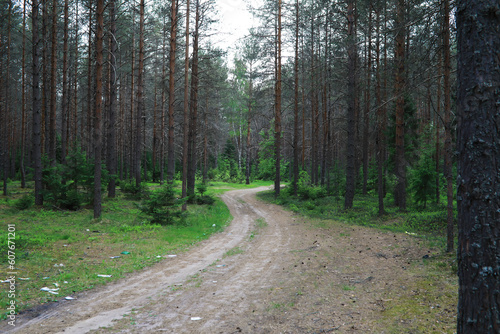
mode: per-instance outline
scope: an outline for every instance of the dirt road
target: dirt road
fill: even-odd
[[[229,207],[234,220],[224,232],[216,235],[185,253],[173,258],[168,258],[152,267],[125,279],[79,295],[77,300],[65,302],[28,321],[20,319],[15,333],[238,333],[349,333],[384,332],[377,320],[385,308],[388,292],[397,290],[412,278],[405,267],[413,259],[421,257],[421,250],[413,251],[413,240],[405,235],[396,235],[340,224],[323,228],[314,227],[278,206],[262,203],[254,195],[265,188],[228,191],[222,198]]]

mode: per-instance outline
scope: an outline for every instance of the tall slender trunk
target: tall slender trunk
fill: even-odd
[[[73,80],[74,80],[73,84],[74,88],[73,95],[73,132],[72,130],[73,135],[72,139],[73,147],[75,147],[79,137],[78,136],[78,79],[79,49],[78,45],[79,41],[79,27],[78,20],[79,22],[78,10],[79,2],[76,0],[75,5],[76,9],[75,18],[75,33],[74,40],[75,44],[74,53],[74,76]],[[80,135],[80,142],[82,138]]]
[[[277,26],[278,30],[277,37],[277,67],[275,107],[275,160],[276,171],[275,180],[275,195],[276,199],[280,194],[281,176],[281,169],[280,171],[281,163],[281,99],[282,93],[281,70],[281,51],[282,47],[281,45],[282,23],[281,19],[282,11],[282,1],[278,0],[278,15],[277,17],[278,21]]]
[[[22,111],[22,120],[21,129],[22,127],[21,136],[21,154],[20,161],[21,183],[21,188],[25,189],[26,185],[26,176],[24,164],[25,159],[26,139],[26,16],[27,18],[26,9],[27,2],[28,1],[24,0],[23,5],[23,26],[22,49],[22,99],[21,103]]]
[[[195,184],[196,164],[197,166],[196,157],[197,126],[198,102],[199,70],[198,66],[199,56],[199,46],[200,24],[201,24],[200,17],[200,0],[195,0],[196,13],[195,16],[195,27],[193,41],[192,77],[191,84],[191,97],[190,114],[188,146],[188,166],[187,189],[188,195],[194,195],[195,191]]]
[[[103,65],[104,61],[103,56],[104,18],[104,0],[97,0],[96,15],[97,26],[96,31],[96,51],[95,74],[96,85],[95,98],[94,143],[94,203],[93,207],[94,215],[94,219],[100,218],[102,213],[101,200],[101,164],[102,142],[102,129],[103,91],[102,79],[103,73]]]
[[[367,42],[368,46],[367,57],[366,80],[365,101],[365,105],[363,121],[363,191],[363,195],[367,194],[368,175],[369,163],[369,124],[370,102],[371,96],[370,94],[371,86],[372,48],[372,38],[371,34],[372,28],[372,15],[371,8],[369,14],[368,37]]]
[[[396,0],[396,20],[395,24],[396,28],[395,45],[395,58],[396,68],[395,85],[396,107],[396,140],[395,144],[396,148],[395,163],[397,181],[396,190],[396,199],[397,205],[402,211],[406,211],[406,172],[404,131],[405,105],[405,20],[404,16],[405,10],[405,0]]]
[[[203,113],[204,121],[204,130],[203,149],[203,182],[204,184],[207,180],[208,164],[208,110],[209,105],[208,94],[206,97],[205,106],[206,104],[204,115]]]
[[[437,103],[435,119],[436,134],[436,146],[435,159],[436,181],[435,179],[436,187],[436,203],[439,204],[440,202],[440,174],[441,170],[440,159],[440,144],[441,140],[440,135],[440,125],[441,121],[440,117],[441,111],[441,88],[442,66],[442,55],[441,50],[438,50],[437,71],[437,92],[436,96]]]
[[[157,105],[157,86],[155,85],[154,99],[153,114],[153,132],[152,153],[152,170],[153,182],[156,182],[157,178],[156,177],[157,163],[158,139],[157,122],[158,124]]]
[[[35,204],[40,206],[43,205],[42,184],[42,162],[41,133],[42,123],[41,110],[42,108],[41,103],[40,74],[40,43],[38,18],[39,14],[39,4],[37,0],[32,0],[32,72],[32,91],[33,133],[32,137],[33,145],[34,180],[35,182]]]
[[[298,144],[299,136],[299,75],[298,71],[299,63],[299,39],[300,13],[299,0],[296,0],[295,7],[296,11],[295,20],[295,47],[294,70],[294,126],[293,149],[293,187],[294,195],[297,196],[298,194],[299,166],[299,148]]]
[[[172,183],[175,175],[175,132],[174,112],[175,92],[175,68],[176,50],[177,28],[177,0],[172,0],[171,15],[170,45],[169,64],[169,108],[168,115],[169,113],[168,130],[168,138],[167,179],[169,183]]]
[[[107,131],[108,141],[107,164],[110,175],[108,186],[108,197],[113,198],[116,196],[116,185],[117,163],[116,140],[116,118],[117,96],[117,82],[116,72],[117,68],[116,59],[118,51],[116,40],[116,9],[115,0],[109,0],[108,4],[110,25],[109,31],[110,37],[109,64],[110,68],[109,75],[109,110],[108,115],[109,119]]]
[[[69,101],[70,103],[69,90],[70,90],[68,74],[69,68],[69,45],[68,41],[69,37],[69,0],[65,0],[64,5],[64,25],[63,60],[63,94],[62,98],[61,121],[62,130],[61,143],[61,156],[63,164],[66,164],[67,146],[68,129],[67,127],[69,115]]]
[[[90,154],[92,146],[92,140],[93,140],[91,131],[92,127],[92,117],[93,112],[92,107],[92,41],[92,6],[93,0],[89,0],[89,23],[88,48],[87,62],[88,60],[87,68],[87,114],[86,127],[85,140],[87,147],[87,156],[91,156]]]
[[[385,214],[384,201],[384,163],[385,159],[384,154],[385,141],[384,112],[384,108],[382,105],[381,80],[380,47],[380,7],[377,7],[376,18],[376,60],[376,86],[375,95],[377,111],[377,161],[378,183],[377,187],[378,197],[378,215],[380,216]]]
[[[452,163],[453,151],[452,153],[451,122],[451,93],[450,74],[451,70],[450,51],[450,29],[449,25],[450,17],[450,7],[449,0],[444,0],[443,35],[444,65],[444,91],[445,133],[445,175],[447,182],[447,252],[453,251],[454,247],[454,228],[453,205],[453,184]]]
[[[184,99],[183,122],[183,149],[182,164],[183,168],[182,179],[182,198],[187,198],[187,186],[188,164],[188,133],[189,129],[188,125],[189,121],[189,90],[188,92],[189,84],[189,31],[190,9],[190,0],[187,0],[186,7],[186,29],[185,36],[186,42],[185,59],[184,66],[185,64],[184,83]],[[186,202],[184,202],[182,208],[183,212],[187,210]]]
[[[161,97],[161,112],[160,149],[160,184],[163,184],[164,178],[165,151],[165,122],[166,88],[166,37],[167,33],[166,24],[166,19],[164,15],[163,20],[163,28],[162,51],[162,74]]]
[[[355,156],[356,144],[355,146],[356,130],[355,121],[357,104],[356,101],[357,82],[356,78],[357,74],[356,61],[356,42],[355,19],[355,0],[348,0],[347,5],[348,33],[348,75],[347,114],[347,137],[346,160],[346,187],[344,207],[347,209],[352,209],[355,191]]]
[[[143,150],[143,143],[142,128],[144,108],[144,95],[143,97],[144,88],[144,19],[145,0],[140,0],[140,14],[139,51],[138,78],[137,79],[137,99],[136,122],[135,155],[135,174],[136,186],[139,187],[142,181],[141,170],[141,162]]]
[[[49,17],[48,10],[48,0],[42,0],[42,39],[43,45],[41,62],[42,60],[42,131],[42,154],[49,154],[49,119],[50,121],[49,112],[50,91],[49,68],[49,42],[48,21]]]

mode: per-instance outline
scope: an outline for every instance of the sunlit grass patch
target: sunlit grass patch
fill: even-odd
[[[165,255],[183,252],[202,240],[209,238],[212,234],[220,232],[228,225],[232,218],[227,207],[221,200],[217,199],[213,205],[188,205],[189,214],[183,224],[164,226],[149,223],[138,208],[139,200],[130,200],[120,193],[115,199],[103,198],[103,219],[93,219],[93,212],[89,207],[76,211],[63,211],[44,207],[40,208],[34,207],[21,211],[13,208],[14,200],[27,192],[16,188],[16,184],[9,184],[11,191],[10,197],[0,197],[0,206],[4,206],[5,210],[0,210],[0,229],[6,234],[8,224],[14,224],[16,229],[16,266],[17,278],[27,279],[16,281],[16,298],[17,312],[37,305],[57,300],[114,280],[163,260]],[[0,307],[5,308],[9,302],[7,294],[0,294]],[[7,259],[4,255],[0,260],[0,268],[2,272],[7,273]],[[57,288],[58,295],[40,291],[41,287]],[[2,254],[6,254],[6,238],[2,238],[0,245]],[[98,275],[111,275],[111,277],[98,277]],[[6,317],[3,311],[1,319]],[[2,281],[8,277],[0,277]]]

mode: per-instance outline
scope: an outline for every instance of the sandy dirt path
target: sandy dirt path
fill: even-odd
[[[32,319],[20,319],[15,333],[214,333],[384,333],[377,321],[384,309],[388,293],[404,288],[405,282],[414,278],[405,268],[411,261],[422,256],[421,250],[414,251],[414,241],[406,236],[339,224],[325,228],[313,227],[301,218],[276,206],[258,201],[254,194],[267,188],[228,191],[222,197],[235,218],[225,231],[210,238],[186,253],[163,261],[148,269],[121,280],[79,295],[77,300],[63,303]]]

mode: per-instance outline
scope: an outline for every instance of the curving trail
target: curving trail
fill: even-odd
[[[165,260],[130,277],[81,294],[76,301],[64,302],[31,320],[25,319],[14,333],[38,334],[55,333],[173,333],[177,334],[248,333],[386,333],[388,325],[396,332],[412,332],[424,321],[424,327],[431,323],[445,333],[454,333],[453,309],[457,306],[443,299],[433,316],[417,317],[407,314],[404,319],[384,318],[391,302],[405,295],[419,293],[413,282],[427,275],[423,269],[418,269],[423,254],[429,254],[436,250],[422,249],[417,238],[361,227],[332,222],[309,222],[304,218],[283,210],[278,206],[257,201],[255,194],[269,188],[261,188],[229,191],[222,196],[234,219],[224,232],[213,236],[187,252],[175,258]],[[413,270],[407,270],[411,263],[417,263]]]
[[[114,321],[122,319],[123,315],[142,308],[155,310],[159,315],[136,327],[137,332],[197,333],[211,332],[213,328],[223,326],[222,319],[228,314],[245,310],[249,307],[248,302],[250,293],[266,288],[270,281],[274,259],[287,249],[289,239],[283,224],[291,216],[276,207],[258,202],[255,198],[255,193],[269,188],[266,187],[252,189],[229,191],[221,197],[229,208],[234,219],[230,225],[224,232],[214,236],[188,252],[173,259],[167,259],[158,264],[131,277],[87,293],[71,303],[65,303],[18,327],[14,333],[87,333],[102,327],[113,327]],[[189,278],[204,271],[212,277],[206,278],[202,288],[191,290],[181,287],[188,284]],[[265,219],[268,225],[259,236],[250,242],[250,234],[255,228],[255,221],[260,218]],[[230,257],[214,266],[215,261],[223,259],[224,253],[239,246],[238,252],[243,252],[237,261]],[[195,316],[203,317],[199,322],[190,319]]]

